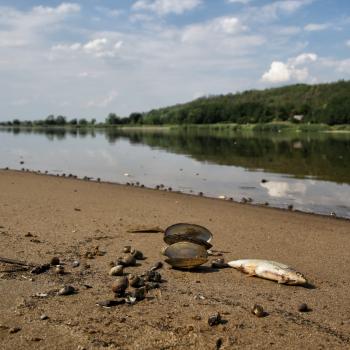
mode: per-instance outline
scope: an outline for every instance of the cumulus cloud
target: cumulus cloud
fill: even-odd
[[[134,11],[150,11],[155,13],[161,16],[171,14],[171,13],[180,14],[193,9],[199,6],[202,2],[202,0],[180,0],[182,1],[176,0],[137,0],[132,7]]]
[[[314,62],[318,59],[317,55],[313,53],[305,53],[293,58],[289,59],[286,63],[278,61],[274,61],[272,62],[269,70],[262,75],[262,81],[272,83],[279,83],[288,82],[292,80],[299,81],[299,82],[307,80],[309,77],[309,71],[307,67],[299,67],[309,63]]]
[[[190,25],[185,28],[182,34],[182,40],[186,42],[191,42],[201,40],[206,40],[211,37],[215,34],[231,35],[240,33],[248,29],[247,27],[241,23],[237,17],[230,17],[227,16],[223,17],[219,17],[205,23]]]
[[[59,51],[72,52],[80,51],[100,58],[111,57],[115,57],[121,48],[123,44],[121,40],[114,42],[104,37],[100,38],[96,38],[89,41],[84,44],[80,43],[68,44],[61,44],[55,45],[50,49],[55,52]]]
[[[18,47],[38,44],[38,38],[48,32],[52,31],[54,27],[52,25],[61,23],[71,15],[78,13],[81,10],[80,5],[73,3],[63,3],[55,7],[37,6],[27,11],[19,11],[13,8],[3,7],[0,6],[0,47]],[[41,32],[44,27],[45,31]]]
[[[330,26],[330,24],[328,23],[319,24],[317,23],[309,23],[311,24],[307,24],[304,28],[304,30],[309,31],[320,31],[328,29]]]
[[[65,15],[70,13],[79,12],[80,10],[80,5],[75,3],[63,3],[54,8],[53,7],[41,6],[37,6],[33,8],[32,12],[41,15]]]
[[[291,15],[305,6],[313,2],[315,0],[278,0],[259,7],[252,7],[248,8],[246,15],[252,20],[258,22],[265,22],[272,21],[278,19],[282,15]]]

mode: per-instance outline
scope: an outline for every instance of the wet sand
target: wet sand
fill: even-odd
[[[38,263],[48,263],[53,256],[58,256],[65,264],[66,275],[58,275],[51,271],[33,276],[28,271],[6,272],[12,266],[0,263],[0,349],[9,349],[147,349],[341,349],[350,348],[350,273],[350,225],[349,221],[250,205],[154,190],[10,171],[0,171],[0,256]],[[139,266],[127,268],[128,272],[142,272],[163,258],[159,252],[163,246],[162,233],[127,233],[129,229],[140,225],[165,227],[178,222],[190,222],[205,226],[214,233],[213,249],[226,252],[223,257],[227,260],[242,258],[258,258],[274,260],[289,264],[305,274],[314,287],[285,286],[269,281],[247,276],[231,268],[217,270],[206,267],[190,272],[172,270],[165,264],[160,271],[165,281],[159,290],[150,291],[146,299],[132,306],[122,305],[107,309],[96,306],[96,302],[113,298],[110,286],[114,278],[108,275],[109,263],[116,260],[125,245],[130,245],[142,251],[147,259],[139,262]],[[65,284],[71,284],[79,290],[75,295],[57,296],[54,292]],[[207,324],[208,317],[219,311],[225,323],[212,327]],[[252,315],[250,309],[256,303],[261,304],[269,315],[261,318]],[[83,256],[92,251],[97,247],[106,254],[89,259]],[[306,313],[299,312],[297,306],[305,302],[312,310]],[[80,267],[72,268],[71,262],[80,259]],[[38,298],[35,293],[49,293],[48,297]],[[48,319],[40,320],[42,314],[48,315]],[[15,333],[11,333],[11,328],[21,328]]]

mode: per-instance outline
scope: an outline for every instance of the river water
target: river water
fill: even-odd
[[[139,183],[152,188],[158,185],[187,193],[197,194],[202,191],[206,196],[232,198],[236,201],[241,201],[243,197],[256,203],[285,208],[292,205],[294,209],[304,211],[350,218],[350,134],[304,133],[296,134],[272,133],[241,133],[210,128],[192,128],[180,130],[100,129],[91,130],[87,129],[70,130],[58,129],[22,129],[2,128],[0,132],[0,168],[24,169],[47,171],[52,174],[75,174],[81,177],[85,176],[118,183]]]

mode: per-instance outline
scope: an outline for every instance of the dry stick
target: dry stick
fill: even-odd
[[[12,259],[1,257],[0,258],[0,262],[11,264],[20,265],[30,267],[34,267],[37,265],[30,263],[18,260]]]

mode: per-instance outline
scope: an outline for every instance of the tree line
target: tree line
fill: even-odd
[[[63,116],[56,116],[50,115],[46,119],[33,121],[22,121],[18,119],[0,124],[16,126],[64,126],[69,125],[82,127],[86,126],[133,125],[195,124],[228,123],[246,124],[251,123],[265,123],[275,121],[289,121],[299,123],[321,123],[330,125],[343,124],[350,124],[350,81],[342,81],[333,83],[312,85],[300,84],[262,90],[251,90],[240,93],[223,95],[202,97],[190,102],[153,110],[141,113],[137,112],[132,113],[127,117],[121,117],[114,113],[109,113],[104,122],[96,124],[96,119],[73,119],[69,120]]]

